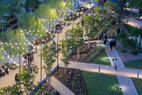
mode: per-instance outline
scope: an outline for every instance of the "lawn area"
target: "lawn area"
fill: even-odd
[[[86,87],[88,94],[89,95],[123,95],[122,91],[117,89],[119,88],[118,87],[120,86],[117,79],[115,75],[110,75],[102,74],[98,75],[97,73],[91,72],[82,71],[82,73]]]
[[[137,61],[124,62],[125,67],[130,68],[138,69],[142,69],[142,60],[135,60]]]
[[[92,63],[96,64],[107,65],[111,65],[110,60],[105,60],[108,59],[107,55],[105,51],[104,51],[98,55],[93,61]]]
[[[142,79],[140,79],[132,78],[132,80],[137,90],[139,95],[142,95],[142,85],[141,82],[142,84]]]

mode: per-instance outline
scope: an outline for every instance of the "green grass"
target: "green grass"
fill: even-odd
[[[111,65],[110,62],[110,60],[105,60],[109,58],[108,57],[105,51],[104,51],[98,55],[93,61],[92,63],[96,64],[107,65]]]
[[[130,68],[138,69],[142,69],[142,60],[135,60],[137,61],[124,62],[125,67]]]
[[[140,79],[132,78],[132,80],[137,90],[139,95],[142,95],[142,79]]]
[[[85,84],[88,94],[89,95],[123,95],[122,91],[117,89],[120,85],[119,84],[117,79],[115,75],[110,75],[102,74],[98,75],[97,73],[91,72],[82,71],[82,73],[84,80]]]

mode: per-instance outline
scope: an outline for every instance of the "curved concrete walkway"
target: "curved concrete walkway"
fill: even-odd
[[[116,74],[118,80],[120,84],[121,89],[122,87],[123,93],[125,95],[138,95],[138,93],[130,77],[122,76]],[[107,54],[110,60],[112,66],[113,64],[112,59],[114,58],[115,59],[116,57],[119,63],[118,66],[118,70],[124,70],[125,68],[125,67],[116,49],[112,50],[114,51],[106,51]]]

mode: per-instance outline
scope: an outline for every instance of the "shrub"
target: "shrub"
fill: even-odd
[[[131,50],[130,53],[134,55],[137,55],[137,50]]]
[[[128,36],[125,32],[121,32],[117,35],[117,39],[120,40],[128,37]]]
[[[37,92],[33,95],[40,95],[40,92]]]
[[[124,47],[135,48],[136,46],[136,44],[134,40],[133,39],[129,39],[127,36],[127,38],[123,38],[121,41],[121,42]]]
[[[51,95],[56,95],[57,93],[57,91],[56,90],[52,90],[51,93]]]
[[[49,84],[45,83],[41,86],[46,87],[48,87],[48,85]]]
[[[43,91],[42,95],[49,95],[49,92],[47,91]]]
[[[119,50],[123,53],[127,52],[126,51],[126,49],[124,47]]]
[[[130,25],[126,26],[128,27],[128,31],[131,35],[132,36],[138,36],[140,34],[142,37],[142,30],[131,26]]]
[[[87,58],[87,62],[89,62],[89,63],[93,61],[95,57],[96,57],[105,49],[102,47],[97,47],[96,52],[91,55]]]

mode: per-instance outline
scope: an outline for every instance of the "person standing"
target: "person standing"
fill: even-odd
[[[32,73],[32,68],[29,64],[28,66],[28,70]]]
[[[34,59],[31,63],[31,66],[34,67]]]
[[[120,28],[118,28],[117,31],[117,36],[120,32]]]

